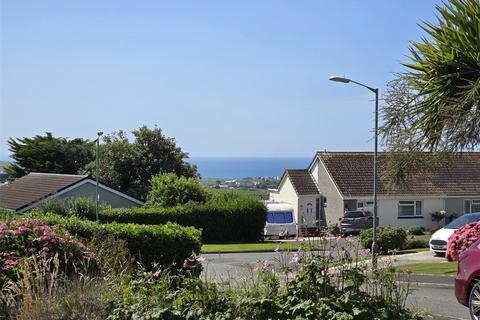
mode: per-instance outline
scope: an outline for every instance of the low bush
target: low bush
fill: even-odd
[[[423,248],[427,248],[429,247],[429,243],[428,239],[418,239],[411,237],[413,238],[408,239],[406,243],[403,248],[404,249],[412,249]]]
[[[445,257],[450,261],[454,260],[458,260],[460,254],[464,252],[472,244],[480,238],[480,222],[474,222],[465,225],[458,229],[452,234],[448,240],[447,248]]]
[[[201,248],[201,232],[193,227],[185,227],[169,222],[163,225],[152,225],[130,224],[115,223],[101,224],[73,216],[65,217],[49,213],[38,213],[34,212],[26,214],[39,219],[48,225],[60,225],[71,234],[87,239],[91,239],[98,234],[108,235],[125,241],[128,249],[136,260],[144,264],[147,268],[151,268],[155,262],[164,267],[168,267],[172,264],[180,265],[193,253],[199,253]]]
[[[57,197],[53,197],[49,199],[44,201],[43,201],[37,206],[36,210],[43,212],[50,212],[61,215],[67,215],[68,213],[68,208],[64,200],[61,199]]]
[[[65,199],[61,199],[57,197],[53,197],[43,202],[34,210],[46,213],[53,213],[64,216],[69,216],[74,215],[79,217],[90,218],[95,218],[96,208],[96,202],[94,198],[90,197],[74,197]],[[100,210],[109,208],[111,207],[103,202],[100,206]]]
[[[408,228],[408,234],[413,235],[423,235],[424,233],[424,231],[422,227],[418,225],[413,225]]]
[[[407,241],[407,233],[404,228],[397,227],[379,226],[377,229],[377,237],[378,253],[385,254],[392,250],[398,250],[402,249],[405,245]],[[371,248],[373,240],[372,239],[372,228],[364,230],[360,233],[360,240],[362,244],[365,248]]]
[[[225,196],[228,198],[212,200],[203,205],[195,205],[179,206],[171,208],[131,208],[102,210],[100,214],[100,222],[107,222],[130,223],[153,225],[163,224],[167,222],[174,222],[184,226],[192,226],[202,230],[202,240],[205,242],[224,242],[247,241],[257,241],[262,238],[265,224],[267,211],[265,205],[259,201],[250,197],[244,196],[239,196],[233,197]]]
[[[61,256],[62,268],[63,271],[71,270],[75,268],[80,268],[85,265],[94,262],[93,254],[87,250],[83,244],[73,239],[62,230],[58,228],[53,229],[39,220],[26,218],[17,220],[8,220],[0,224],[0,284],[8,278],[13,278],[19,263],[23,260],[33,257],[47,259],[56,255]]]

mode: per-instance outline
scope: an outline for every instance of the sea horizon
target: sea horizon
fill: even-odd
[[[195,164],[200,175],[203,178],[236,179],[251,177],[266,177],[281,176],[286,169],[302,169],[307,168],[313,157],[272,157],[250,156],[237,156],[233,157],[225,156],[211,156],[198,157],[194,156],[187,159],[188,163]]]

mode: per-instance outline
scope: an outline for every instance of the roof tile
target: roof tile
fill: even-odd
[[[31,173],[8,184],[0,185],[0,206],[16,211],[56,193],[74,184],[87,178],[87,175],[54,174],[50,173]]]
[[[307,169],[288,169],[284,172],[289,178],[295,190],[298,195],[310,195],[319,194],[319,190],[313,177]]]
[[[453,196],[458,195],[480,195],[480,152],[469,152],[455,157],[448,166],[440,168],[433,172],[410,177],[400,186],[394,187],[389,184],[390,178],[385,172],[386,160],[386,153],[379,153],[379,171],[378,194],[395,196],[414,195],[434,196],[441,195]],[[344,197],[354,197],[371,196],[373,192],[373,153],[369,152],[318,152],[317,155],[323,163],[340,191]]]

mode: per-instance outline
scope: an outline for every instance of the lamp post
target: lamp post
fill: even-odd
[[[373,180],[373,190],[374,210],[372,234],[373,241],[371,250],[372,256],[372,267],[375,269],[377,266],[377,243],[376,239],[377,217],[377,170],[378,136],[378,105],[379,89],[370,87],[366,85],[344,77],[332,76],[329,80],[342,83],[353,83],[362,86],[375,93],[375,128],[374,149]]]
[[[98,223],[99,219],[99,204],[100,200],[99,193],[99,148],[100,138],[103,134],[103,132],[99,131],[98,133],[97,131],[96,148],[96,210],[95,212],[96,216],[96,220]]]

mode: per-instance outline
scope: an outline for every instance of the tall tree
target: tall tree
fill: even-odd
[[[123,131],[113,133],[104,137],[102,145],[100,147],[100,180],[129,194],[140,199],[145,200],[150,189],[150,179],[156,175],[166,173],[174,173],[178,176],[189,177],[197,177],[196,165],[192,165],[185,161],[188,157],[188,154],[182,151],[176,144],[175,139],[164,136],[160,128],[150,129],[143,125],[139,129],[132,131],[134,138],[133,142],[130,142]],[[95,173],[95,164],[93,161],[88,167],[94,175]]]
[[[31,172],[44,172],[70,174],[77,174],[83,167],[94,159],[94,151],[92,142],[80,138],[72,139],[61,137],[55,137],[49,131],[44,135],[37,135],[31,138],[24,137],[22,138],[11,138],[7,141],[14,163],[4,169],[8,175],[14,178],[18,178]]]
[[[390,163],[390,168],[398,171],[400,175],[408,175],[408,170],[413,171],[419,167],[406,164],[410,162],[427,163],[424,151],[439,153],[441,158],[445,152],[458,152],[474,150],[480,143],[480,2],[476,0],[451,0],[437,7],[437,23],[424,22],[420,27],[428,34],[419,42],[411,42],[409,63],[403,63],[408,68],[388,84],[383,112],[384,124],[381,129],[388,149],[396,155]]]

